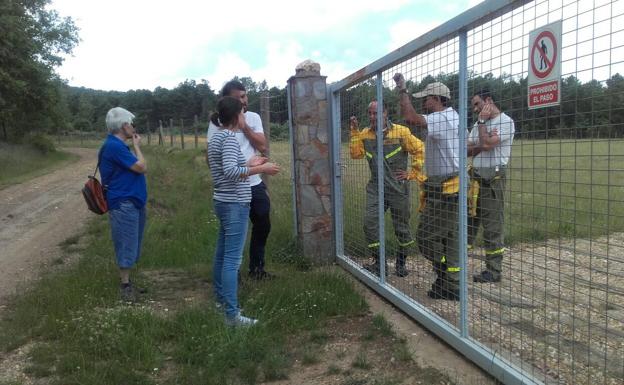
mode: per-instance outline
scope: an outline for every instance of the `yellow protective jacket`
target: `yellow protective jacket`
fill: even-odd
[[[392,186],[398,183],[394,175],[398,170],[408,171],[408,180],[414,180],[420,183],[425,181],[426,177],[423,171],[425,149],[423,142],[414,136],[411,132],[409,128],[398,124],[392,124],[384,133],[383,151],[384,157],[384,171],[385,175],[384,180],[385,184]],[[350,154],[353,159],[367,158],[371,172],[371,181],[376,183],[377,177],[377,141],[375,131],[370,128],[365,128],[361,131],[351,130],[350,141]],[[412,156],[410,168],[408,170],[408,154]]]

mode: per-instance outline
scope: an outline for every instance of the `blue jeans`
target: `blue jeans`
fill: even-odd
[[[238,273],[242,259],[242,253],[247,234],[250,207],[249,203],[229,202],[214,201],[214,211],[220,222],[219,232],[214,259],[213,272],[213,282],[216,301],[225,305],[225,313],[227,318],[232,318],[239,314],[239,309],[237,292],[238,286]]]
[[[118,267],[122,269],[130,269],[138,262],[141,252],[141,248],[146,218],[146,211],[145,206],[139,209],[133,204],[131,200],[123,200],[117,208],[109,211],[109,220],[116,257]]]

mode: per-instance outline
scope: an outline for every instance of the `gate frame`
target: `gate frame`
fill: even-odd
[[[467,276],[467,258],[466,254],[467,238],[467,190],[468,180],[465,155],[459,157],[460,175],[459,208],[460,286],[460,323],[458,328],[403,293],[385,283],[384,265],[385,257],[383,238],[385,234],[383,204],[380,204],[380,271],[379,278],[362,269],[344,254],[344,238],[342,184],[340,92],[363,80],[376,77],[378,109],[383,107],[382,72],[435,46],[455,38],[459,38],[459,101],[458,112],[460,119],[460,148],[466,148],[467,108],[467,31],[533,1],[531,0],[487,0],[474,7],[341,80],[328,86],[328,100],[330,101],[329,122],[331,128],[330,159],[332,166],[332,181],[334,225],[336,253],[338,263],[349,272],[446,342],[480,367],[505,384],[544,384],[522,368],[498,356],[496,352],[470,337],[468,329]],[[383,114],[378,111],[378,129],[382,128],[381,118]],[[379,183],[380,199],[383,199],[383,185]],[[378,145],[378,152],[383,150]]]

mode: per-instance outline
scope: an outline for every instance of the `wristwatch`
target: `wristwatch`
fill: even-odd
[[[486,120],[482,119],[478,119],[478,121],[477,121],[479,125],[484,125],[486,124]]]

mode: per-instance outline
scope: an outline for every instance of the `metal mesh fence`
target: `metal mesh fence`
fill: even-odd
[[[515,8],[497,12],[466,27],[465,52],[458,32],[419,46],[353,83],[351,78],[334,88],[333,96],[339,98],[340,144],[342,220],[342,254],[347,262],[360,269],[395,296],[406,297],[411,304],[469,340],[475,349],[485,348],[493,356],[520,371],[527,382],[579,384],[583,383],[618,384],[624,380],[624,214],[621,210],[623,189],[624,81],[624,1],[560,1],[549,0],[514,4]],[[537,109],[528,109],[527,76],[531,59],[529,32],[560,19],[562,24],[560,105]],[[418,137],[425,145],[425,171],[429,181],[400,181],[398,170],[411,170],[419,153],[410,151]],[[377,135],[366,127],[375,127],[378,110],[369,106],[380,95],[387,107],[383,121],[383,151],[378,151]],[[426,88],[436,81],[447,85],[450,98],[445,106],[440,89]],[[423,124],[400,102],[404,97],[417,114],[425,115],[426,131],[419,129]],[[467,177],[461,185],[467,200],[461,203],[455,177],[464,171]],[[394,76],[400,72],[406,80],[406,93],[398,93]],[[465,274],[466,295],[459,295],[461,274]],[[460,147],[462,131],[465,127],[466,147]],[[388,210],[380,221],[379,205]],[[380,273],[386,260],[388,277]],[[383,181],[383,195],[378,187],[377,180]],[[468,167],[460,170],[461,156]],[[467,120],[459,120],[462,107]],[[466,64],[465,78],[459,70]]]

